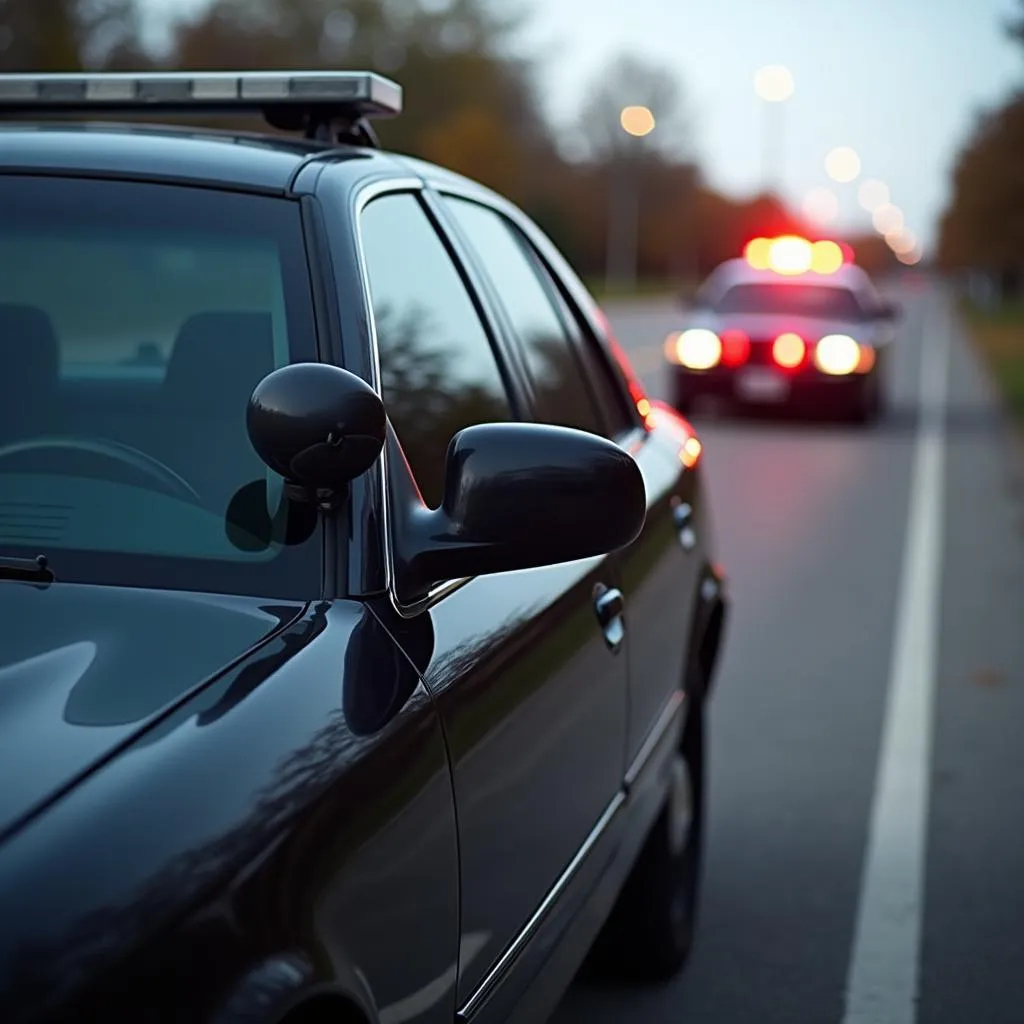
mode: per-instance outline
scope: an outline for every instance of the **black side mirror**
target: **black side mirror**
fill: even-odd
[[[424,594],[432,585],[449,580],[566,562],[611,552],[632,542],[643,528],[646,512],[646,489],[637,462],[618,445],[595,435],[569,428],[522,423],[489,423],[465,428],[454,437],[447,450],[444,498],[436,511],[411,502],[396,515],[395,560],[402,597],[410,601]]]
[[[277,369],[262,380],[251,395],[246,415],[247,433],[255,451],[270,469],[284,478],[291,497],[310,499],[327,506],[339,490],[370,468],[382,452],[387,422],[382,402],[374,390],[358,376],[337,367],[318,363],[299,363]]]

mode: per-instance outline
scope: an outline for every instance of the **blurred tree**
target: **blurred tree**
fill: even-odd
[[[509,53],[520,18],[497,11],[493,0],[450,0],[446,5],[415,0],[215,0],[207,8],[178,24],[168,64],[190,68],[372,68],[401,82],[405,91],[403,116],[376,126],[387,148],[430,157],[523,200],[529,191],[528,162],[532,154],[552,149],[548,128],[534,93],[531,66]]]
[[[947,268],[974,268],[998,275],[1019,275],[1024,267],[1024,147],[1024,92],[1012,97],[1000,107],[984,115],[960,153],[954,169],[951,200],[941,220],[939,251],[940,262]]]
[[[141,38],[139,11],[136,0],[0,0],[0,71],[72,71],[84,69],[121,68],[145,66],[147,60]]]
[[[630,54],[622,54],[596,75],[587,92],[588,97],[581,111],[580,129],[593,158],[606,159],[629,152],[654,151],[676,155],[689,155],[691,151],[691,127],[681,82],[675,72]],[[656,123],[653,132],[642,138],[632,137],[624,131],[621,121],[622,110],[628,106],[645,106],[652,112]]]
[[[1018,5],[1020,9],[1019,13],[1005,22],[1005,30],[1008,37],[1024,47],[1024,0],[1018,0]]]

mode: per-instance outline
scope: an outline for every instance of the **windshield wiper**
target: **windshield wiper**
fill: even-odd
[[[0,580],[7,580],[48,583],[54,582],[57,578],[49,565],[47,555],[40,555],[33,559],[24,559],[5,556],[0,555]]]

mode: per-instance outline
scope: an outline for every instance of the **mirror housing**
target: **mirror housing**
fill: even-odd
[[[290,497],[330,505],[332,496],[371,467],[383,450],[387,422],[383,405],[376,392],[361,378],[336,366],[319,363],[298,363],[279,368],[265,377],[252,392],[245,416],[250,443],[266,465],[283,478]]]
[[[430,510],[412,501],[396,516],[395,561],[402,600],[412,601],[425,595],[429,588],[444,581],[550,565],[605,554],[630,544],[642,531],[646,514],[646,488],[637,462],[619,446],[599,436],[569,428],[527,423],[489,423],[469,427],[456,434],[447,449],[444,497],[439,509]]]

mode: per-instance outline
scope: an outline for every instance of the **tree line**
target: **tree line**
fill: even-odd
[[[941,221],[938,253],[941,264],[950,270],[975,272],[993,285],[999,294],[1024,297],[1024,87],[1017,87],[1001,103],[979,115],[973,130],[958,154],[951,181],[951,197]],[[1024,51],[1024,0],[1020,0],[1020,13],[1005,25],[1006,36]]]
[[[552,127],[537,91],[535,67],[518,46],[523,17],[490,0],[275,0],[213,0],[188,17],[174,19],[164,40],[153,41],[139,0],[0,0],[0,71],[181,69],[370,68],[398,80],[406,92],[402,117],[375,125],[386,147],[449,166],[502,192],[532,215],[586,277],[601,277],[607,268],[609,237],[615,238],[616,198],[627,182],[639,197],[636,272],[646,278],[683,280],[705,275],[719,262],[738,254],[751,236],[811,230],[772,193],[739,200],[722,195],[709,184],[693,154],[685,98],[675,73],[625,55],[602,70],[579,114],[578,147],[570,154],[563,131]],[[624,103],[648,105],[657,117],[658,129],[644,140],[626,135],[618,121]],[[887,252],[865,244],[862,260],[886,260]],[[239,119],[237,128],[264,127],[253,120]]]

